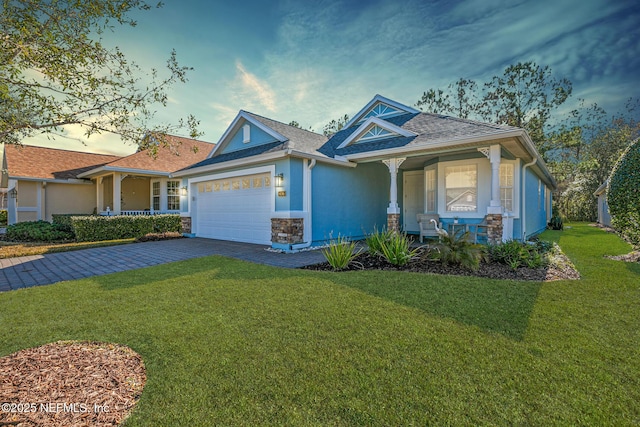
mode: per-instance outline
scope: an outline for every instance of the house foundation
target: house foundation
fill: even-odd
[[[273,244],[280,245],[293,245],[303,243],[304,235],[304,218],[271,218],[271,240]]]
[[[502,214],[489,214],[486,216],[486,220],[488,228],[488,234],[487,238],[489,244],[497,244],[502,242],[503,230],[503,221]]]

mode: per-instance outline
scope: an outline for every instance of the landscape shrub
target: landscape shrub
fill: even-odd
[[[327,261],[335,271],[345,270],[353,261],[356,256],[361,252],[359,251],[355,251],[355,242],[349,240],[338,235],[338,239],[332,240],[328,247],[322,249],[322,253]]]
[[[563,222],[562,218],[558,215],[554,214],[548,224],[548,228],[552,229],[553,230],[563,230]]]
[[[540,241],[533,243],[525,243],[514,240],[510,240],[497,244],[489,245],[488,248],[491,261],[507,265],[515,270],[521,267],[538,268],[546,265],[548,261],[545,255],[551,248],[548,242]]]
[[[380,251],[382,255],[387,261],[393,265],[400,267],[405,265],[417,256],[421,248],[410,249],[411,242],[405,233],[391,232],[386,239],[380,241]]]
[[[433,245],[429,254],[430,257],[439,261],[446,265],[451,264],[458,265],[464,268],[473,270],[477,270],[481,261],[486,258],[486,248],[484,245],[474,244],[469,241],[469,232],[464,233],[448,234],[445,236],[441,236],[440,241]]]
[[[74,216],[91,216],[88,214],[52,214],[52,224],[56,225],[59,229],[70,233],[74,235],[74,231],[71,219]]]
[[[388,230],[379,231],[376,229],[372,233],[367,235],[365,241],[367,245],[369,254],[375,256],[382,255],[382,247],[384,243],[391,239],[393,232]]]
[[[175,214],[162,214],[164,215],[136,216],[73,216],[71,220],[77,241],[95,241],[134,238],[139,238],[147,234],[152,233],[181,232],[181,220],[179,215]]]
[[[0,225],[5,226],[3,225],[7,225],[8,218],[8,214],[7,210],[0,210]]]
[[[636,249],[640,249],[640,166],[640,138],[631,144],[624,152],[612,170],[607,190],[607,201],[611,217],[612,226]]]
[[[73,240],[73,234],[68,232],[56,225],[45,221],[34,221],[30,222],[21,222],[7,226],[6,239],[10,241],[29,242],[48,242]]]

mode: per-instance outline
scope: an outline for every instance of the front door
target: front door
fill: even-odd
[[[419,227],[416,216],[419,213],[424,213],[424,171],[404,171],[403,176],[403,228],[406,233],[419,233]]]

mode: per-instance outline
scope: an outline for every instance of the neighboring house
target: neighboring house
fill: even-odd
[[[525,130],[422,112],[384,97],[377,95],[355,115],[345,128],[329,138],[244,111],[239,112],[207,159],[171,174],[188,185],[190,201],[180,206],[184,216],[191,219],[191,233],[196,236],[265,244],[288,250],[324,243],[339,236],[360,238],[378,228],[400,229],[410,233],[419,233],[416,215],[420,213],[437,213],[445,226],[458,216],[461,223],[474,224],[484,220],[489,224],[491,240],[528,238],[544,230],[551,215],[551,193],[557,185]]]
[[[608,184],[608,180],[598,187],[598,188],[594,193],[598,200],[598,223],[606,226],[611,227],[611,217],[609,212],[609,208],[607,202],[606,193]]]
[[[147,149],[80,173],[78,178],[89,179],[97,185],[92,202],[98,213],[115,215],[122,214],[167,213],[180,213],[186,206],[186,185],[180,179],[171,179],[171,173],[207,158],[213,149],[214,144],[181,137],[169,136],[169,146],[159,145],[156,156],[150,155]],[[120,197],[113,197],[119,193]]]
[[[214,145],[185,138],[171,137],[173,145],[166,147],[160,146],[155,159],[146,151],[141,151],[125,157],[70,151],[43,147],[6,145],[3,152],[2,186],[8,194],[7,204],[9,224],[26,221],[45,220],[51,221],[53,214],[63,213],[90,214],[95,212],[115,214],[126,213],[145,213],[154,210],[180,212],[180,201],[184,196],[172,197],[173,192],[179,192],[180,186],[169,179],[170,173],[207,157]]]
[[[2,179],[7,195],[8,224],[27,221],[50,220],[53,213],[92,213],[95,206],[95,188],[90,181],[77,178],[80,173],[118,159],[118,156],[95,154],[23,145],[4,145]]]

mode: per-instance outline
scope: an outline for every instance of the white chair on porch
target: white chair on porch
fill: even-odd
[[[439,228],[443,228],[438,214],[418,214],[416,216],[420,229],[420,235],[419,239],[422,244],[424,237],[440,237],[436,229],[436,224],[431,220],[433,220],[437,223]]]

